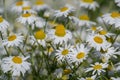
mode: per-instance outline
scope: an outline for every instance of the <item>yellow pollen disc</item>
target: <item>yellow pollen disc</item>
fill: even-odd
[[[86,78],[86,80],[94,80],[91,78]]]
[[[65,75],[69,74],[70,72],[71,74],[71,70],[69,69],[65,69],[64,72]]]
[[[27,7],[23,7],[22,10],[30,10],[32,8],[29,6],[25,6]]]
[[[118,12],[112,12],[111,15],[111,17],[116,18],[120,17],[120,13]]]
[[[94,39],[95,42],[99,44],[102,44],[103,43],[103,39],[100,37],[99,36],[95,36]]]
[[[26,14],[22,14],[22,17],[30,17],[32,15],[29,13],[24,13]]]
[[[79,52],[81,53],[78,53],[76,57],[77,59],[81,59],[85,57],[85,53],[83,52]]]
[[[3,22],[4,19],[0,16],[0,23]]]
[[[40,0],[41,1],[36,1],[35,5],[36,4],[37,5],[41,5],[46,4],[44,2]]]
[[[68,8],[68,7],[63,7],[59,10],[62,12],[63,12],[69,9]]]
[[[94,26],[93,27],[92,25],[91,30],[96,31],[97,28]]]
[[[81,20],[89,20],[89,19],[88,15],[83,15],[78,18]]]
[[[45,39],[46,35],[43,30],[39,30],[41,31],[37,31],[34,36],[35,36],[36,39],[41,40]]]
[[[57,25],[55,31],[55,35],[60,37],[64,37],[66,35],[66,31],[64,26],[62,25]]]
[[[17,56],[16,56],[12,58],[12,61],[17,64],[21,64],[22,62],[22,58]]]
[[[62,51],[62,55],[66,55],[70,52],[68,51],[70,50],[66,49]]]
[[[18,1],[16,4],[16,6],[22,6],[23,5],[23,1]]]
[[[8,41],[13,41],[18,37],[16,35],[12,35],[8,37]]]
[[[91,0],[83,0],[83,2],[88,3],[93,3],[95,1]]]
[[[98,65],[94,65],[93,67],[95,70],[99,70],[103,68],[102,67],[99,63]]]
[[[107,31],[103,30],[102,30],[98,33],[102,35],[108,34],[107,33]]]

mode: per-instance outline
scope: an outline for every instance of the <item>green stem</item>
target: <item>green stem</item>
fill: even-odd
[[[5,45],[4,48],[7,54],[8,57],[9,55],[9,53]],[[2,32],[0,30],[0,34],[2,41],[3,39]]]
[[[24,57],[25,57],[25,55],[21,49],[19,48],[21,47],[17,47],[20,52],[21,52]]]

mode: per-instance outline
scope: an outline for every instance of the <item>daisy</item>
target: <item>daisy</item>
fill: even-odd
[[[104,62],[106,62],[112,57],[117,58],[117,55],[120,55],[120,51],[117,51],[118,48],[110,47],[108,48],[106,49],[108,50],[102,51],[101,50],[101,55]]]
[[[45,10],[49,8],[49,6],[42,0],[36,0],[35,5],[33,7],[34,10],[37,11]]]
[[[115,23],[115,19],[120,18],[120,13],[118,12],[111,12],[113,13],[109,13],[105,14],[102,16],[105,23],[112,25]]]
[[[29,6],[30,4],[30,2],[28,1],[21,1],[23,0],[19,1],[14,4],[13,3],[12,10],[11,11],[19,14],[22,13],[23,10],[22,9],[23,6]]]
[[[18,46],[23,42],[24,38],[24,36],[19,35],[21,34],[16,35],[18,34],[13,34],[9,36],[8,37],[8,38],[4,40],[3,41],[2,45],[9,47]]]
[[[120,0],[115,0],[115,3],[118,4],[116,5],[120,7]]]
[[[44,27],[46,23],[45,20],[39,17],[36,17],[36,19],[34,25],[35,26],[39,28],[43,28]]]
[[[1,67],[4,73],[6,73],[10,71],[12,74],[12,76],[20,76],[21,72],[24,77],[25,72],[29,70],[30,70],[30,66],[31,64],[30,63],[26,61],[29,57],[25,57],[15,56],[12,56],[8,57],[2,59]]]
[[[74,63],[79,64],[82,62],[84,61],[82,60],[85,60],[88,56],[89,49],[87,48],[82,44],[80,45],[81,44],[77,44],[75,48],[72,49],[72,55],[71,53],[69,59],[70,63]]]
[[[115,26],[114,24],[115,28],[119,28],[120,30],[120,18],[116,19],[115,20]]]
[[[23,13],[26,13],[37,14],[37,12],[33,10],[32,10],[30,6],[23,6],[22,9]]]
[[[91,26],[90,28],[85,31],[89,31],[90,33],[93,32],[91,33],[96,33],[101,30],[102,30],[102,27]]]
[[[22,14],[18,19],[17,17],[17,22],[19,22],[23,24],[29,24],[29,25],[34,23],[36,19],[36,16],[30,13],[26,13]]]
[[[80,80],[95,80],[96,76],[97,75],[94,75],[90,77],[83,78],[77,79]]]
[[[58,61],[63,61],[67,60],[67,56],[71,53],[71,49],[74,47],[70,45],[65,45],[64,47],[60,47],[58,50],[57,49],[55,54]]]
[[[3,31],[7,29],[9,25],[9,24],[6,20],[1,17],[3,16],[0,16],[0,31]]]
[[[47,35],[46,34],[43,30],[41,30],[37,31],[34,35],[35,36],[30,36],[30,43],[33,45],[38,45],[38,43],[44,47],[46,46]]]
[[[90,21],[90,17],[89,19],[88,15],[84,14],[84,15],[79,16],[78,25],[81,26],[87,26],[88,27],[92,25],[96,25],[96,23],[92,21]]]
[[[86,8],[92,10],[97,10],[95,9],[99,7],[99,5],[96,1],[92,0],[80,0],[80,7]]]
[[[72,35],[71,32],[65,29],[64,25],[58,24],[55,29],[56,30],[53,29],[48,32],[49,38],[50,39],[52,39],[54,44],[58,44],[67,43],[68,41],[68,40],[72,39]]]
[[[62,16],[66,17],[71,13],[76,10],[70,5],[65,5],[65,6],[60,8],[60,10],[56,10],[54,16],[57,17],[62,17]]]
[[[101,28],[102,29],[97,32],[101,35],[103,35],[109,38],[114,35],[114,34],[107,32],[105,29]]]
[[[105,70],[104,69],[108,67],[108,64],[106,63],[101,63],[97,62],[93,65],[92,63],[91,66],[91,67],[86,69],[85,73],[86,72],[93,71],[92,74],[92,75],[96,75],[96,74],[100,75],[101,72],[105,72]]]
[[[86,40],[91,47],[93,47],[98,51],[100,51],[102,49],[105,51],[107,48],[111,46],[112,45],[108,42],[107,41],[105,36],[104,35],[94,34],[90,34],[92,35],[88,35],[87,40]]]

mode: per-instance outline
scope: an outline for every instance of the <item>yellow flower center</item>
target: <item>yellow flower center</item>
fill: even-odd
[[[100,37],[99,36],[95,36],[94,39],[95,42],[99,44],[102,44],[103,43],[103,39]]]
[[[68,10],[68,7],[63,7],[59,10],[62,12],[64,12]]]
[[[79,52],[81,53],[78,53],[76,57],[77,59],[81,59],[85,57],[85,53],[83,52]]]
[[[44,5],[45,3],[41,0],[40,1],[36,1],[36,3],[34,4],[39,5]]]
[[[66,31],[64,26],[62,25],[57,25],[56,28],[55,35],[60,37],[64,37],[66,35]]]
[[[99,34],[104,35],[108,34],[107,33],[107,31],[103,30],[102,29],[99,33]]]
[[[23,7],[22,10],[30,10],[32,8],[29,6],[25,6],[27,7]]]
[[[97,28],[94,26],[93,27],[92,25],[91,30],[96,31]]]
[[[90,20],[88,16],[89,15],[83,15],[78,18],[81,20]]]
[[[83,0],[83,2],[88,3],[93,3],[95,1],[91,0]]]
[[[40,30],[36,32],[34,36],[35,36],[36,39],[41,40],[45,39],[46,35],[43,30]]]
[[[22,17],[30,17],[32,15],[29,13],[24,13],[26,14],[22,14]]]
[[[4,18],[3,20],[2,16],[0,16],[0,23],[3,22]]]
[[[16,56],[12,58],[12,61],[17,64],[21,64],[22,62],[22,58],[17,56]]]
[[[66,75],[72,72],[70,69],[65,69],[64,72],[65,76]]]
[[[22,6],[23,5],[23,1],[18,1],[16,4],[16,6]]]
[[[8,41],[13,41],[18,37],[16,35],[12,35],[8,37]]]
[[[94,80],[91,78],[86,78],[86,80]]]
[[[111,15],[111,17],[116,18],[120,17],[120,13],[118,12],[112,12]]]
[[[70,52],[68,51],[70,50],[66,49],[62,51],[62,55],[66,55]]]
[[[102,69],[102,65],[98,64],[99,65],[95,65],[92,67],[96,70],[98,70]]]

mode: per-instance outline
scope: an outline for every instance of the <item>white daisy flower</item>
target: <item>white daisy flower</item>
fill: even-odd
[[[96,1],[92,0],[80,0],[80,7],[86,8],[92,10],[97,10],[95,9],[99,7],[99,5]]]
[[[118,48],[110,47],[108,48],[106,49],[108,50],[102,51],[101,50],[101,55],[104,62],[106,62],[112,57],[117,58],[117,55],[120,55],[120,51],[117,51]]]
[[[91,26],[90,28],[85,31],[88,31],[94,33],[96,33],[101,30],[102,30],[102,27]]]
[[[70,45],[65,45],[64,47],[60,47],[58,50],[57,49],[55,54],[58,61],[63,61],[67,60],[67,57],[70,53],[71,55],[71,49],[74,47]]]
[[[49,31],[48,33],[49,37],[50,40],[51,38],[54,44],[58,44],[67,43],[68,41],[68,40],[72,39],[72,35],[71,32],[65,29],[64,25],[59,24],[59,25],[56,26],[55,31],[54,29]]]
[[[6,20],[1,17],[3,16],[0,16],[0,31],[3,31],[7,29],[9,25],[9,24]]]
[[[92,21],[90,21],[90,17],[89,19],[88,15],[84,14],[84,15],[79,16],[78,25],[81,26],[85,26],[90,27],[88,26],[96,25],[96,23]]]
[[[39,17],[36,17],[36,19],[34,25],[39,28],[43,28],[44,27],[46,23],[45,20]]]
[[[30,36],[30,43],[33,45],[38,45],[38,43],[44,47],[46,46],[46,42],[47,38],[46,32],[45,34],[43,30],[40,30],[38,31],[33,35],[35,36]]]
[[[54,16],[57,17],[63,17],[61,16],[67,17],[71,12],[75,11],[74,7],[73,7],[70,5],[66,5],[63,7],[59,9],[61,10],[56,10]]]
[[[101,28],[103,30],[99,30],[98,33],[101,35],[103,35],[109,38],[112,36],[116,35],[115,34],[107,32],[105,29]]]
[[[97,75],[94,75],[90,77],[83,78],[77,79],[80,80],[95,80],[96,76]]]
[[[12,74],[12,76],[20,76],[21,72],[24,77],[25,72],[29,70],[30,70],[30,65],[32,65],[25,60],[28,60],[26,59],[30,57],[26,57],[15,56],[12,56],[8,57],[2,59],[1,67],[4,73],[6,73],[10,71]]]
[[[120,18],[116,19],[115,20],[115,28],[119,28],[120,30]]]
[[[23,24],[29,24],[29,25],[34,23],[36,20],[36,16],[30,13],[26,13],[22,14],[18,19],[17,17],[17,22],[19,22]]]
[[[120,0],[115,0],[115,3],[118,4],[116,5],[120,7]]]
[[[111,46],[111,43],[107,42],[106,37],[104,35],[94,34],[90,34],[89,36],[88,34],[87,40],[86,40],[91,47],[93,47],[98,51],[100,51],[102,49],[105,51],[107,48]]]
[[[4,40],[3,41],[2,45],[9,47],[18,46],[23,42],[24,38],[24,36],[19,35],[21,34],[16,35],[18,34],[14,34],[9,36],[8,37],[8,38]]]
[[[37,14],[37,12],[33,10],[32,10],[30,6],[23,6],[22,9],[23,13],[26,13]]]
[[[115,23],[115,19],[120,18],[120,13],[118,12],[111,12],[113,13],[109,13],[105,14],[102,16],[105,23],[112,25]]]
[[[75,48],[72,49],[72,54],[68,54],[70,55],[69,59],[70,63],[74,63],[78,64],[82,62],[84,61],[82,60],[85,60],[88,56],[89,49],[87,48],[82,44],[80,45],[81,44],[77,44]]]
[[[42,0],[36,0],[35,5],[33,7],[34,10],[37,11],[45,10],[49,8],[49,6]]]
[[[90,68],[86,68],[86,71],[85,72],[93,71],[92,74],[92,75],[96,75],[97,73],[99,76],[101,72],[105,72],[105,70],[104,69],[108,67],[108,64],[106,63],[101,63],[97,62],[93,65],[92,63]]]
[[[30,4],[30,2],[28,1],[21,1],[23,0],[19,1],[14,4],[13,3],[12,10],[11,11],[19,14],[22,13],[23,10],[22,9],[23,6],[29,6]]]

